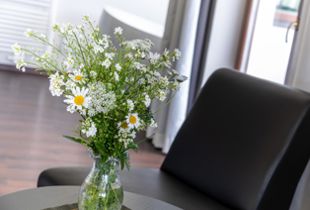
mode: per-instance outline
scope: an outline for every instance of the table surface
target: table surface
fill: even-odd
[[[43,187],[20,191],[13,193],[1,196],[0,199],[0,210],[41,210],[47,208],[54,207],[77,202],[78,194],[80,188],[77,186],[53,186],[51,187]],[[124,201],[124,205],[128,208],[134,210],[181,210],[180,208],[159,200],[145,196],[129,192],[125,192]]]

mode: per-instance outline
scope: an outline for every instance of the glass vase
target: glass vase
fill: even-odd
[[[81,189],[79,195],[78,204],[79,210],[119,210],[122,208],[123,198],[123,188],[121,184],[119,176],[120,168],[119,161],[114,158],[110,158],[104,162],[99,156],[93,156],[94,161],[93,166],[90,172],[82,184]]]

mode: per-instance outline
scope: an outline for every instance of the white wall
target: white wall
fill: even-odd
[[[212,73],[217,69],[223,67],[228,67],[233,68],[235,64],[239,44],[239,40],[241,35],[241,30],[243,18],[247,0],[236,0],[232,1],[224,0],[217,0],[215,7],[214,17],[212,25],[211,33],[205,66],[205,74],[203,80],[203,84]]]
[[[165,23],[166,16],[169,0],[52,0],[54,5],[53,12],[54,13],[53,22],[60,23],[65,22],[69,22],[73,24],[77,24],[80,22],[82,15],[89,15],[98,22],[100,16],[103,9],[107,6],[115,7],[145,18],[156,23],[161,24]]]

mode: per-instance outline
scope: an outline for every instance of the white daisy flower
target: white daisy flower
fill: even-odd
[[[119,142],[123,143],[125,148],[127,148],[128,145],[133,142],[133,140],[136,136],[136,132],[134,130],[130,129],[127,122],[126,121],[118,123],[119,130],[118,131],[118,135],[117,133],[116,137],[119,141]]]
[[[138,114],[136,113],[131,113],[126,117],[126,121],[127,123],[129,128],[138,128],[140,126],[139,117],[138,119]]]
[[[128,123],[125,121],[123,122],[119,122],[118,124],[118,128],[122,131],[128,131],[129,129]]]
[[[49,76],[50,82],[49,89],[53,97],[54,96],[60,96],[62,95],[64,91],[63,88],[64,83],[63,79],[64,81],[64,77],[63,75],[59,75],[59,72],[56,72],[56,73]]]
[[[90,100],[90,97],[87,96],[88,91],[89,90],[83,87],[81,90],[79,87],[74,88],[76,89],[72,89],[72,94],[74,95],[66,95],[67,100],[66,98],[64,101],[66,104],[69,104],[67,108],[67,111],[71,112],[69,113],[74,113],[75,111],[79,111],[83,113],[85,112],[84,108],[88,108]]]
[[[69,75],[69,76],[74,82],[79,83],[83,83],[85,82],[84,78],[85,78],[82,72],[80,71],[82,70],[73,70],[72,74]]]
[[[120,27],[116,27],[114,30],[114,34],[117,35],[122,35],[123,31],[124,30]]]

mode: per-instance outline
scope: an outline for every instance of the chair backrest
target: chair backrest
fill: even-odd
[[[194,106],[179,132],[160,170],[170,174],[232,208],[248,210],[261,209],[284,210],[289,208],[296,186],[309,158],[310,152],[310,117],[309,113],[310,97],[307,93],[253,77],[229,69],[222,69],[217,71],[211,76],[201,92]]]
[[[151,40],[154,44],[152,51],[161,51],[162,40],[164,31],[164,27],[160,25],[135,15],[119,9],[111,7],[106,7],[103,11],[100,18],[99,25],[100,31],[105,34],[111,35],[112,40],[114,40],[113,32],[114,34],[114,28],[119,27],[119,26],[123,28],[124,37],[128,40],[139,39],[147,39]]]

